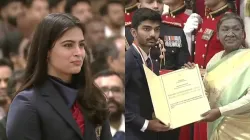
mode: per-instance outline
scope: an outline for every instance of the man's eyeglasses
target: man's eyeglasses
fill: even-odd
[[[106,93],[112,92],[114,94],[123,94],[124,93],[124,89],[119,87],[112,87],[110,88],[106,87],[102,87],[101,89],[104,93],[108,94]]]

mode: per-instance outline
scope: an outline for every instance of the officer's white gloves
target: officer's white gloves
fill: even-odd
[[[185,34],[191,34],[196,28],[197,30],[199,25],[202,21],[201,16],[195,13],[194,13],[192,14],[191,14],[187,20],[187,22],[185,24],[184,29],[183,29]]]
[[[193,37],[192,36],[192,32],[197,29],[198,29],[199,25],[202,21],[202,20],[201,16],[195,13],[194,13],[192,14],[191,14],[187,20],[183,29],[186,36],[187,44],[188,42],[188,48],[191,56],[192,54],[192,40],[195,38]]]

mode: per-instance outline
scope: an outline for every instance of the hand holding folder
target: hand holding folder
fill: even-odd
[[[192,69],[182,69],[165,74],[158,76],[154,74],[151,70],[146,67],[148,66],[143,65],[147,80],[154,109],[156,118],[166,125],[170,124],[170,128],[174,129],[194,122],[202,120],[201,114],[211,109],[210,108],[209,103],[207,98],[205,92],[199,69],[197,65]]]

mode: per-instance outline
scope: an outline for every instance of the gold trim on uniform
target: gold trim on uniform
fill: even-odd
[[[162,23],[164,23],[176,26],[182,28],[182,24],[180,23],[174,22],[162,21]]]
[[[133,5],[125,8],[125,13],[129,12],[128,13],[131,11],[133,11],[133,9],[137,9],[138,7],[138,3],[136,3]]]
[[[96,136],[97,140],[101,140],[100,139],[102,128],[102,126],[97,126],[95,129]]]
[[[227,4],[226,5],[222,7],[217,10],[210,12],[209,15],[212,19],[213,18],[217,16],[223,14],[221,13],[225,13],[228,9],[229,8]]]
[[[170,16],[174,16],[180,14],[178,13],[182,13],[182,10],[184,13],[186,9],[186,5],[184,3],[183,5],[176,9],[172,11],[169,11],[170,15]]]

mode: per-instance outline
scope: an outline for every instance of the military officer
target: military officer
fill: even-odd
[[[163,44],[151,49],[152,51],[151,56],[156,62],[158,61],[160,65],[160,69],[171,70],[176,70],[180,68],[181,68],[182,64],[186,63],[188,60],[190,55],[189,54],[188,47],[185,35],[181,26],[179,26],[162,21],[160,34],[160,38],[163,42]],[[158,53],[158,54],[156,53],[157,51]]]
[[[187,5],[184,0],[163,0],[163,3],[169,7],[169,11],[168,13],[163,15],[162,17],[165,22],[171,23],[182,27],[183,29],[188,18],[192,12],[192,10],[191,9],[187,9]],[[192,41],[188,42],[188,48],[191,55],[192,49]],[[192,57],[190,57],[190,60],[192,60]]]
[[[218,52],[223,50],[223,48],[219,40],[217,39],[216,28],[218,22],[224,13],[227,12],[231,11],[226,3],[224,3],[226,4],[219,9],[209,13],[206,18],[203,18],[203,22],[198,30],[196,37],[196,42],[195,55],[195,63],[196,63],[201,67],[199,68],[205,69],[207,64],[212,57]]]
[[[188,9],[187,8],[185,3],[184,0],[163,0],[163,3],[169,6],[169,11],[168,13],[163,15],[162,17],[164,21],[170,22],[179,25],[177,26],[181,26],[183,28],[188,18],[192,12],[192,10]]]
[[[212,10],[207,16],[202,19],[203,20],[202,24],[199,25],[193,22],[195,22],[201,21],[199,20],[195,20],[195,18],[199,18],[194,14],[192,14],[188,20],[186,24],[187,24],[186,29],[184,28],[185,33],[191,33],[193,30],[186,31],[189,29],[194,28],[192,29],[198,28],[197,31],[195,45],[196,46],[194,54],[195,58],[195,63],[197,63],[201,69],[205,69],[207,64],[209,61],[213,56],[213,55],[222,50],[223,50],[223,48],[219,40],[217,39],[216,28],[218,22],[224,13],[228,12],[232,12],[232,11],[229,7],[226,0],[220,0],[222,1],[214,0],[210,0],[207,2],[207,6],[211,9],[215,8],[217,9]],[[217,8],[218,5],[223,5],[219,8]],[[197,25],[196,27],[192,26],[193,25]],[[210,4],[214,6],[215,7],[210,6]]]

